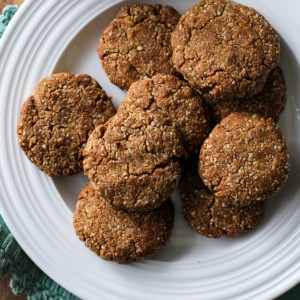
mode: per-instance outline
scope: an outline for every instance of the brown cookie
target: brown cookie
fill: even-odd
[[[123,211],[115,209],[104,200],[91,184],[87,184],[80,194],[78,200],[73,220],[74,227],[79,238],[86,243],[84,244],[103,259],[119,262],[117,263],[128,263],[134,261],[140,261],[150,257],[158,253],[165,244],[170,236],[173,225],[174,217],[174,209],[170,198],[159,207],[148,212],[139,213],[135,212],[127,213]]]
[[[116,207],[128,210],[150,210],[160,205],[170,194],[177,185],[181,174],[181,170],[180,163],[176,160],[185,155],[183,146],[175,128],[169,124],[168,118],[163,112],[159,113],[147,113],[141,110],[133,110],[132,112],[124,111],[119,112],[104,126],[97,127],[91,135],[84,151],[84,172],[90,179],[94,186],[107,201]]]
[[[197,160],[194,160],[186,169],[182,176],[180,193],[182,202],[182,210],[184,217],[193,230],[204,236],[216,238],[225,235],[232,237],[237,237],[256,227],[263,217],[264,213],[265,201],[259,201],[247,206],[243,206],[227,205],[219,199],[214,196],[212,192],[207,189],[198,174],[197,167]]]
[[[141,109],[146,112],[158,112],[162,111],[166,112],[169,119],[179,132],[186,150],[191,153],[195,153],[198,152],[201,145],[210,132],[210,127],[204,110],[202,105],[202,101],[198,94],[191,89],[188,84],[182,81],[176,77],[171,75],[158,74],[150,79],[139,80],[133,84],[129,89],[126,97],[119,107],[119,111],[124,110],[130,111],[131,110]]]
[[[89,135],[95,127],[106,122],[111,117],[115,114],[115,110],[110,99],[96,81],[95,79],[85,74],[58,73],[49,76],[39,82],[32,96],[27,99],[23,105],[17,129],[19,144],[22,149],[30,160],[40,169],[50,176],[65,175],[71,175],[82,171],[82,151]]]
[[[172,51],[170,43],[170,36],[178,21],[180,16],[174,8],[157,4],[153,5],[132,4],[122,7],[122,8],[115,18],[106,29],[101,37],[98,48],[98,55],[102,62],[103,68],[109,77],[110,81],[123,89],[128,89],[131,84],[139,79],[150,78],[157,73],[176,74],[171,62]]]
[[[191,86],[220,100],[226,100],[238,98],[250,97],[262,90],[269,72],[278,65],[280,50],[280,41],[278,36],[266,19],[253,9],[237,3],[223,0],[202,0],[187,10],[182,16],[172,34],[171,41],[173,52],[172,60],[175,67],[188,81]]]
[[[200,154],[199,169],[199,173],[205,184],[215,195],[218,198],[228,204],[247,205],[256,201],[264,200],[270,197],[280,188],[287,178],[289,171],[289,161],[284,138],[279,128],[271,118],[266,119],[257,114],[243,113],[232,113],[220,122],[213,130],[203,144]]]
[[[211,122],[215,125],[231,113],[236,112],[246,112],[257,113],[267,118],[271,117],[274,121],[278,121],[280,113],[283,111],[286,101],[286,88],[284,76],[282,71],[279,66],[271,71],[268,77],[265,85],[262,91],[252,97],[244,99],[236,99],[220,101],[216,99],[206,99],[205,103],[208,108],[209,113]]]

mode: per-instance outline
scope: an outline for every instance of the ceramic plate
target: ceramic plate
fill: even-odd
[[[300,2],[294,0],[250,1],[239,1],[257,9],[270,21],[282,38],[282,53],[281,64],[286,78],[288,93],[288,102],[280,120],[280,125],[286,137],[292,167],[288,181],[278,194],[269,201],[265,218],[257,229],[240,238],[234,239],[225,238],[213,239],[202,237],[190,230],[181,216],[177,194],[172,195],[176,210],[175,226],[169,243],[158,255],[144,262],[122,265],[100,259],[77,238],[72,227],[72,217],[78,193],[88,180],[83,175],[52,179],[33,166],[18,147],[16,129],[21,105],[30,94],[40,79],[54,72],[65,71],[90,74],[98,80],[117,106],[124,97],[124,93],[111,83],[101,68],[96,49],[100,35],[122,5],[129,1],[71,0],[39,0],[27,0],[17,13],[3,37],[0,47],[0,175],[0,211],[12,232],[22,247],[40,268],[61,285],[79,297],[85,299],[224,299],[263,299],[276,297],[300,281],[300,195],[299,191],[300,175],[300,78],[299,67],[300,57],[299,20]],[[193,4],[194,0],[152,1],[151,3],[171,4],[181,12]]]

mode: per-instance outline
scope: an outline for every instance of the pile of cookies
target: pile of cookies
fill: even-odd
[[[196,153],[209,132],[209,128],[199,95],[184,82],[172,75],[158,74],[149,79],[141,79],[131,85],[126,96],[115,115],[104,125],[99,126],[91,133],[84,151],[84,171],[91,180],[90,189],[97,191],[99,198],[110,204],[115,213],[109,216],[122,214],[122,218],[113,224],[123,231],[122,237],[110,231],[109,240],[104,237],[102,233],[94,237],[94,244],[110,247],[109,251],[100,249],[96,252],[103,257],[121,262],[143,258],[156,253],[166,241],[170,234],[173,222],[173,218],[167,217],[172,213],[174,219],[174,214],[171,202],[168,207],[168,212],[164,204],[179,182],[181,175],[183,161],[187,158],[189,153]],[[155,227],[150,228],[138,226],[135,230],[145,229],[143,246],[147,249],[139,252],[133,251],[130,256],[125,251],[124,244],[136,245],[137,237],[125,234],[130,227],[123,219],[130,218],[147,218],[155,212],[161,216],[160,220],[156,220]],[[83,233],[83,215],[78,213],[78,207],[74,217],[74,225],[80,238],[90,244],[92,239],[90,228]],[[146,248],[149,238],[149,229],[156,243],[152,248]],[[102,212],[97,216],[107,220],[106,214]],[[164,223],[163,231],[156,227]],[[111,245],[117,241],[117,249]],[[90,200],[86,199],[87,206]],[[121,245],[122,251],[118,250]],[[91,247],[95,252],[95,247]]]
[[[182,16],[171,6],[133,4],[124,6],[102,34],[98,48],[98,55],[111,82],[120,88],[128,90],[126,96],[116,112],[112,105],[111,100],[96,81],[88,75],[64,73],[55,74],[43,79],[23,106],[18,127],[19,144],[31,161],[47,174],[51,176],[75,174],[83,170],[90,180],[79,195],[74,218],[74,227],[78,236],[90,249],[103,258],[121,263],[143,260],[157,254],[170,237],[174,219],[174,209],[169,196],[179,184],[183,215],[194,230],[209,237],[217,237],[224,235],[235,237],[256,226],[263,217],[265,202],[282,186],[289,172],[289,161],[284,139],[276,122],[286,102],[284,77],[279,67],[280,43],[278,35],[266,20],[253,9],[236,3],[223,0],[202,0],[186,11]]]
[[[209,113],[213,129],[201,147],[199,155],[188,163],[181,182],[181,192],[183,214],[190,226],[200,234],[210,237],[225,235],[236,237],[255,227],[263,217],[265,203],[282,185],[286,181],[289,171],[289,163],[285,140],[276,122],[286,103],[286,91],[283,73],[279,67],[280,45],[279,37],[264,17],[251,8],[232,2],[221,0],[203,0],[187,10],[181,18],[172,34],[171,42],[173,50],[173,63],[177,71],[181,73],[191,86],[199,92]]]
[[[227,235],[231,237],[236,237],[256,227],[263,216],[266,200],[272,196],[282,185],[286,181],[289,170],[289,162],[284,138],[277,124],[270,118],[265,118],[259,115],[246,112],[240,112],[231,114],[222,120],[212,131],[201,147],[200,156],[189,163],[182,178],[181,187],[182,208],[184,216],[192,228],[199,233],[208,237],[218,237],[222,235]]]

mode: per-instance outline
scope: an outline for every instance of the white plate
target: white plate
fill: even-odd
[[[192,232],[182,219],[176,196],[174,201],[177,205],[175,229],[168,244],[158,256],[144,262],[127,265],[120,265],[102,260],[84,246],[75,235],[72,225],[72,217],[77,195],[87,180],[83,175],[52,180],[29,162],[17,145],[16,127],[22,102],[30,95],[38,81],[43,77],[57,71],[85,72],[95,77],[113,99],[116,105],[122,100],[124,93],[111,84],[102,70],[96,52],[98,41],[102,31],[121,6],[120,1],[42,0],[28,0],[20,9],[3,37],[0,47],[0,152],[1,178],[0,183],[1,213],[15,237],[30,257],[50,276],[60,284],[83,299],[255,299],[272,298],[282,293],[300,281],[300,196],[299,191],[300,167],[300,83],[299,63],[300,59],[299,18],[300,2],[294,0],[246,1],[240,2],[253,6],[265,15],[282,37],[282,66],[286,77],[288,89],[288,102],[280,123],[286,137],[292,165],[291,173],[287,184],[269,203],[266,216],[260,227],[241,238],[232,240],[227,238],[213,239],[204,238]],[[181,12],[196,1],[192,0],[161,1],[152,0],[151,3],[171,4]]]

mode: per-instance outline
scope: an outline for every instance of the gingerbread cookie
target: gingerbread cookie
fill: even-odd
[[[170,198],[159,207],[148,212],[136,213],[138,212],[125,213],[124,211],[115,209],[103,199],[89,182],[81,192],[79,196],[73,220],[74,227],[78,236],[85,244],[89,248],[102,258],[120,263],[128,263],[134,261],[140,261],[153,256],[158,253],[165,244],[170,236],[174,220],[174,209]]]
[[[250,97],[262,90],[269,72],[278,65],[280,52],[280,43],[279,36],[263,16],[253,9],[234,2],[223,0],[202,0],[187,10],[182,16],[172,34],[171,41],[173,52],[172,60],[175,67],[188,81],[191,86],[197,89],[202,93],[207,93],[212,97],[221,100],[228,100],[238,98]]]
[[[146,78],[150,78],[158,73],[173,74],[177,74],[171,63],[172,50],[170,43],[170,36],[178,21],[180,16],[174,8],[157,4],[153,5],[131,4],[122,8],[115,18],[106,29],[101,37],[98,48],[98,55],[102,62],[103,68],[109,77],[110,81],[118,86],[122,89],[128,89],[132,83],[140,79]]]
[[[264,215],[265,205],[265,201],[258,201],[250,205],[245,206],[227,205],[219,199],[210,191],[205,186],[197,171],[197,164],[198,160],[193,160],[191,164],[188,165],[181,179],[181,187],[180,192],[182,204],[182,211],[184,217],[192,229],[204,236],[215,238],[225,235],[232,237],[237,237],[256,227],[262,219]]]
[[[200,147],[210,131],[210,127],[206,113],[204,110],[200,96],[186,83],[174,76],[162,74],[158,74],[150,79],[139,80],[133,84],[129,89],[126,97],[119,107],[119,111],[124,110],[130,111],[133,110],[140,109],[146,112],[157,112],[164,111],[172,124],[176,127],[179,132],[185,148],[189,153],[194,153],[198,152]]]
[[[90,136],[84,151],[84,172],[90,179],[94,186],[107,201],[116,207],[128,210],[149,210],[159,206],[170,194],[177,185],[181,174],[180,158],[186,155],[180,138],[175,128],[171,125],[165,113],[148,113],[141,110],[134,110],[130,111],[119,111],[106,125],[102,125],[96,128]]]
[[[278,121],[280,113],[283,111],[286,101],[286,88],[284,76],[282,71],[279,66],[271,71],[268,77],[265,85],[262,91],[252,97],[244,99],[237,99],[227,100],[220,101],[216,99],[206,99],[205,103],[208,108],[209,113],[211,121],[214,125],[218,123],[224,118],[230,114],[234,112],[246,112],[257,113],[267,118],[271,117],[274,121]]]
[[[205,184],[214,194],[218,198],[227,204],[244,205],[248,205],[256,201],[262,201],[273,195],[282,185],[286,181],[289,171],[289,160],[286,147],[285,140],[277,124],[271,119],[266,119],[257,114],[243,113],[233,113],[228,116],[217,125],[203,144],[200,154],[199,169],[199,173]]]
[[[65,175],[71,175],[82,171],[82,151],[85,146],[88,137],[95,127],[104,123],[115,114],[115,110],[110,99],[96,81],[88,75],[84,74],[77,75],[69,73],[57,73],[46,78],[39,82],[32,96],[27,99],[23,105],[21,112],[17,130],[19,144],[22,149],[30,160],[41,170],[50,176]]]

